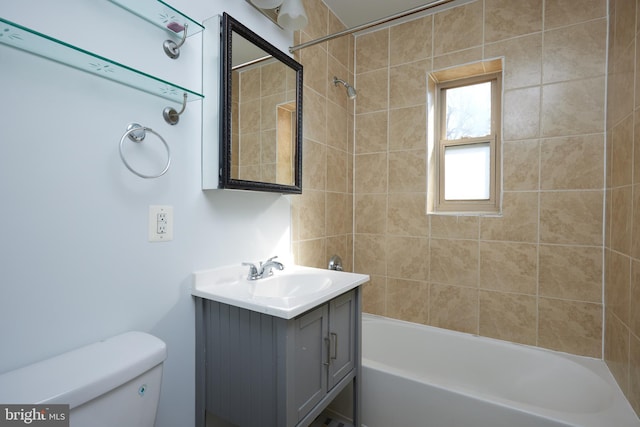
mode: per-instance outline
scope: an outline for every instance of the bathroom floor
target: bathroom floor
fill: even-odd
[[[310,426],[311,427],[353,427],[353,425],[348,421],[340,417],[333,414],[322,413],[322,414],[318,416]]]

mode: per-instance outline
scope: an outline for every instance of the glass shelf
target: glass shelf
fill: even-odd
[[[180,12],[161,0],[109,0],[112,2],[159,27],[181,37],[185,24],[188,24],[187,37],[201,32],[204,28],[202,25]]]
[[[4,19],[0,17],[0,43],[26,51],[78,69],[89,73],[94,74],[161,97],[182,104],[184,100],[183,95],[187,93],[187,101],[202,99],[203,95],[140,71],[43,34]]]

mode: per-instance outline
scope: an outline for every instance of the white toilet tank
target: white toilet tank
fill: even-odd
[[[70,427],[153,427],[159,398],[162,375],[162,364],[166,357],[166,344],[154,336],[140,332],[128,332],[4,374],[0,376],[0,404],[70,404]]]

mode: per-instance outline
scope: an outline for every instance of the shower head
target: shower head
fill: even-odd
[[[347,94],[349,99],[352,100],[356,98],[357,94],[356,89],[351,85],[345,81],[338,78],[334,76],[333,84],[336,86],[340,83],[344,85],[347,90]]]

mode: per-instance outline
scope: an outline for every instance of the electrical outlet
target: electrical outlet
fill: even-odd
[[[173,240],[173,207],[165,205],[149,205],[148,226],[148,238],[150,242],[164,242]]]
[[[159,234],[166,234],[167,232],[167,214],[166,212],[162,212],[157,214],[157,222],[156,233]]]

